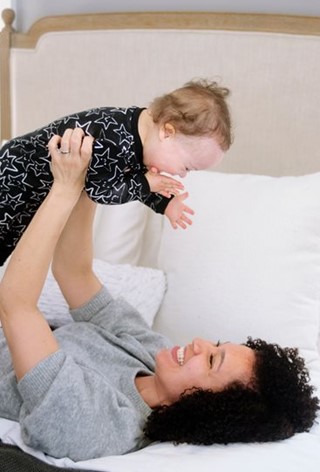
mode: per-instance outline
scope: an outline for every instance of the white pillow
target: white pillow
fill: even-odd
[[[163,272],[156,269],[141,267],[135,267],[128,264],[121,265],[121,264],[116,265],[94,258],[93,265],[95,272],[101,281],[109,290],[114,297],[122,296],[133,306],[138,310],[150,327],[161,303],[166,289],[166,279]],[[39,301],[39,308],[44,314],[47,320],[54,326],[59,326],[71,320],[68,310],[68,307],[52,274],[49,272],[42,294]]]
[[[98,205],[95,217],[94,226],[94,256],[99,259],[112,263],[137,265],[139,262],[143,244],[143,235],[149,210],[144,204],[135,201],[120,205]]]
[[[270,177],[254,175],[240,175],[209,172],[193,172],[184,183],[190,195],[188,203],[195,211],[193,225],[186,230],[174,231],[165,221],[159,254],[159,268],[166,272],[168,288],[164,301],[153,326],[179,344],[189,342],[196,336],[225,341],[244,342],[248,336],[257,337],[286,346],[296,346],[311,353],[312,358],[317,357],[317,341],[319,329],[320,287],[320,173],[296,177]]]

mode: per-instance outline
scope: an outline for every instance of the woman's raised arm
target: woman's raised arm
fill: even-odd
[[[96,205],[83,191],[75,207],[72,212],[56,246],[52,264],[52,271],[68,304],[70,308],[75,308],[86,302],[101,289],[102,284],[95,275],[92,268],[93,258],[93,223]]]
[[[59,349],[57,342],[48,325],[36,306],[59,238],[79,198],[83,188],[86,171],[91,158],[92,142],[92,137],[84,137],[84,132],[80,128],[73,130],[68,130],[62,138],[55,136],[50,140],[49,147],[52,160],[52,171],[54,178],[54,182],[50,191],[26,230],[12,255],[0,285],[0,315],[3,328],[8,344],[17,378],[22,378],[29,370],[46,357]],[[62,145],[67,146],[68,153],[63,152]]]

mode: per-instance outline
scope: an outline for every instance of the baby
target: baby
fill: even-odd
[[[55,135],[61,136],[59,149],[62,158],[67,158],[70,150],[65,147],[73,128],[81,128],[84,135],[90,135],[94,138],[92,159],[86,177],[85,190],[93,201],[103,204],[120,204],[137,200],[142,202],[158,213],[166,214],[173,228],[185,228],[191,223],[190,216],[194,211],[183,203],[188,195],[181,183],[168,175],[183,177],[191,170],[201,170],[218,165],[231,144],[231,122],[226,99],[230,91],[214,82],[201,80],[189,82],[182,87],[153,100],[148,108],[131,107],[127,108],[103,107],[80,112],[64,117],[30,133],[13,139],[5,144],[0,151],[0,265],[4,264],[51,187],[53,179],[50,167],[50,155],[48,151],[48,141]]]

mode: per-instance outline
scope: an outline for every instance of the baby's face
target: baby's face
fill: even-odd
[[[157,168],[159,172],[164,172],[174,176],[185,177],[187,173],[192,170],[202,170],[213,167],[219,164],[223,158],[224,154],[219,145],[214,137],[199,137],[187,136],[176,133],[168,133],[159,137],[158,142],[154,141],[152,146],[148,146],[148,142],[144,148],[144,163],[147,168],[153,167]]]

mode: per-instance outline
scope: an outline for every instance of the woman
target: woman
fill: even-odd
[[[92,226],[95,206],[82,191],[86,172],[91,156],[92,138],[84,135],[81,129],[66,132],[62,137],[54,136],[49,143],[54,181],[51,189],[14,251],[0,286],[0,310],[3,332],[0,341],[0,416],[20,421],[23,440],[29,445],[55,457],[69,457],[75,461],[129,452],[145,446],[151,440],[169,440],[199,444],[225,443],[237,441],[266,441],[288,437],[298,431],[308,430],[314,421],[319,400],[312,396],[313,388],[308,385],[308,374],[296,351],[249,339],[246,345],[221,344],[199,339],[184,347],[173,347],[167,339],[149,329],[136,311],[122,299],[114,300],[92,271]],[[70,307],[74,322],[52,331],[36,306],[51,262],[53,272]]]

